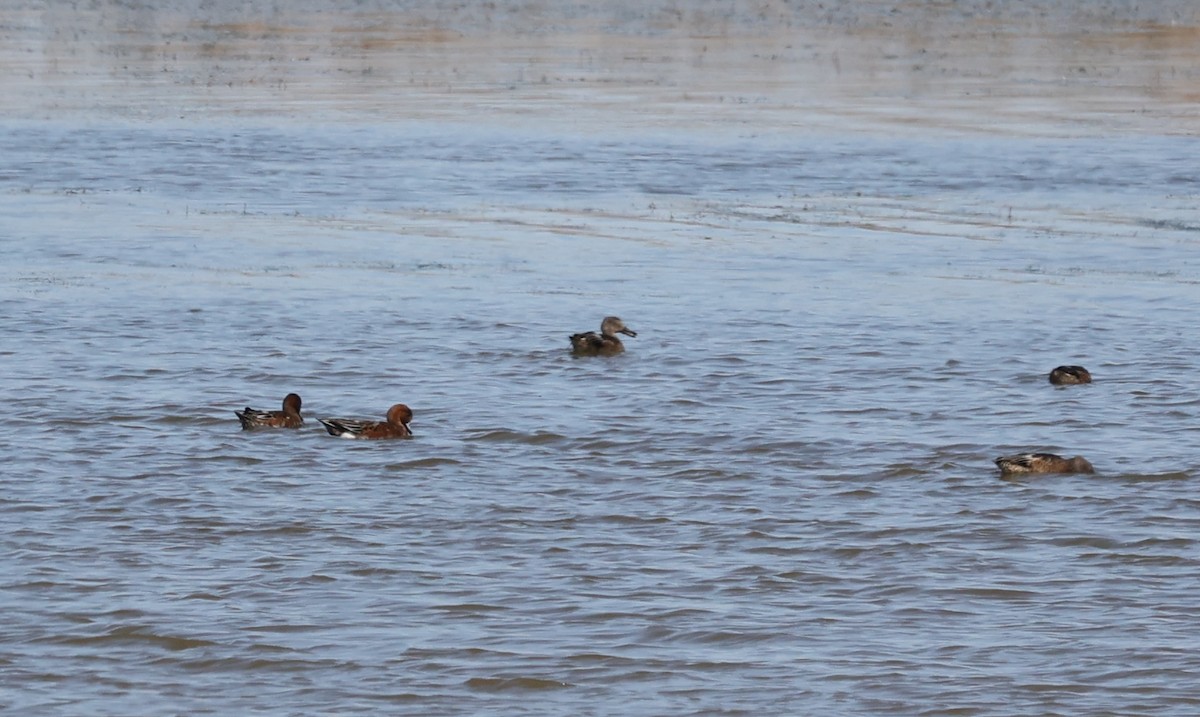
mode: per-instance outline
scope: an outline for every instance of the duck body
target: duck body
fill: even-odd
[[[1061,366],[1057,367],[1050,372],[1048,379],[1051,384],[1058,385],[1072,385],[1090,383],[1093,381],[1089,371],[1085,367],[1072,365],[1073,366]]]
[[[1026,453],[1009,456],[1004,456],[994,459],[995,464],[1000,468],[1002,476],[1061,473],[1094,473],[1094,466],[1080,455],[1070,458],[1048,453]]]
[[[408,425],[413,417],[412,411],[406,404],[395,404],[388,410],[386,421],[375,421],[339,418],[323,418],[317,419],[331,436],[349,439],[376,440],[412,437],[412,432]]]
[[[628,328],[620,318],[614,316],[610,316],[603,319],[599,333],[592,331],[570,335],[570,341],[573,353],[579,356],[609,356],[621,353],[625,350],[622,341],[617,337],[618,333],[634,337],[638,336],[636,332]]]
[[[300,413],[302,402],[298,394],[290,393],[283,399],[282,411],[272,411],[258,410],[248,407],[241,411],[235,411],[243,430],[251,430],[263,428],[285,428],[292,429],[299,428],[303,423],[303,418]]]

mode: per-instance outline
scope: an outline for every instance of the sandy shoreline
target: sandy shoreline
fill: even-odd
[[[1200,11],[1185,4],[1117,12],[1100,3],[1084,13],[1013,3],[988,14],[973,5],[854,3],[836,10],[768,3],[756,12],[735,14],[715,3],[690,4],[685,12],[670,4],[601,9],[569,5],[548,10],[514,3],[443,10],[428,2],[392,12],[368,5],[331,12],[299,5],[285,12],[259,13],[239,5],[176,3],[159,10],[104,4],[95,10],[11,9],[0,27],[0,90],[20,99],[0,115],[11,120],[110,121],[378,122],[413,121],[486,123],[595,131],[674,129],[740,133],[957,131],[1060,136],[1115,132],[1194,133],[1198,127],[1193,105],[1200,96],[1200,28],[1195,23]]]

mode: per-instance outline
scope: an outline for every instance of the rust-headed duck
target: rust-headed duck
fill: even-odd
[[[412,421],[413,412],[406,404],[395,404],[387,412],[385,422],[337,418],[319,418],[318,420],[331,436],[352,439],[387,439],[412,437],[412,432],[408,425]]]
[[[250,430],[260,428],[286,428],[293,429],[298,428],[304,423],[300,411],[302,402],[300,396],[294,393],[290,393],[283,399],[281,411],[272,411],[258,410],[248,407],[241,411],[235,411],[243,430]]]
[[[1093,465],[1081,456],[1066,458],[1055,454],[1045,453],[1026,453],[996,458],[994,462],[1000,468],[1002,476],[1057,473],[1095,473]]]

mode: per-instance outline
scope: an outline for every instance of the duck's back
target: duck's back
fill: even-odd
[[[622,343],[614,337],[607,337],[592,331],[571,335],[570,340],[574,353],[584,355],[603,355],[621,353],[624,349]]]

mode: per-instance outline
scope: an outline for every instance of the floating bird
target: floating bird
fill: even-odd
[[[387,412],[385,422],[337,418],[319,418],[318,420],[332,436],[350,439],[386,439],[412,437],[412,432],[408,425],[412,421],[413,412],[406,404],[395,404]]]
[[[624,351],[624,345],[615,334],[619,333],[634,337],[638,336],[636,332],[628,328],[620,318],[614,316],[610,316],[603,319],[599,335],[592,331],[571,335],[570,340],[574,354],[583,356],[612,355],[618,354]]]
[[[1069,385],[1091,383],[1092,379],[1089,371],[1085,368],[1081,366],[1059,366],[1052,370],[1049,375],[1049,383],[1056,385]]]
[[[1000,468],[1002,476],[1057,473],[1094,473],[1094,467],[1080,455],[1069,459],[1055,454],[1045,453],[1026,453],[996,458],[994,462]]]
[[[268,411],[258,410],[247,407],[242,411],[235,411],[243,430],[250,430],[260,428],[298,428],[304,423],[300,411],[302,402],[300,396],[294,393],[290,393],[283,399],[281,411]]]

